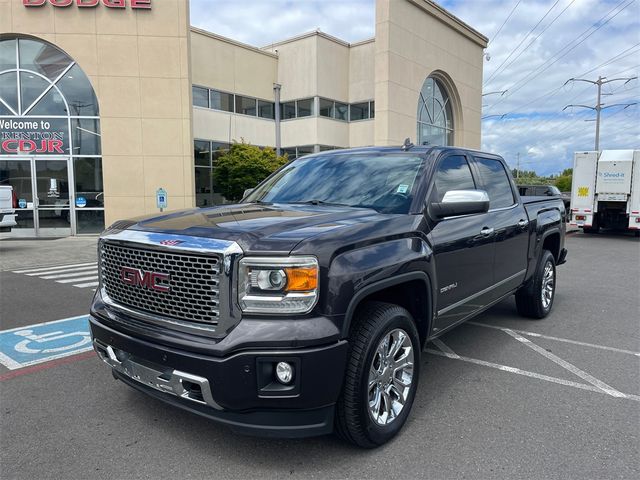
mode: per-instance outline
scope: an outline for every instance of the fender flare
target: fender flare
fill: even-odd
[[[363,299],[371,294],[384,289],[410,281],[417,280],[424,282],[427,295],[427,300],[428,304],[426,309],[428,313],[426,338],[428,338],[433,319],[433,306],[432,283],[427,273],[422,271],[414,271],[405,273],[367,285],[358,291],[353,297],[348,305],[341,331],[341,339],[347,338],[352,320],[356,309]]]

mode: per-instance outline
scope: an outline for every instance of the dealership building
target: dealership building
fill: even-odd
[[[167,210],[210,206],[225,202],[211,177],[218,157],[235,141],[279,148],[291,158],[331,149],[375,145],[399,145],[409,136],[415,143],[480,148],[483,51],[488,39],[430,0],[376,0],[375,37],[351,44],[320,31],[309,32],[265,46],[253,46],[190,26],[188,0],[0,0],[0,185],[14,186],[19,224],[10,235],[30,236],[95,234],[117,219],[159,212],[163,194]]]

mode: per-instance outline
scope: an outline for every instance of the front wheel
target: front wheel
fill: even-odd
[[[547,250],[543,250],[541,255],[534,275],[516,294],[516,305],[519,313],[524,316],[537,319],[541,319],[547,316],[551,310],[555,296],[556,280],[556,268],[555,259],[551,252]]]
[[[351,331],[349,355],[343,390],[337,404],[336,431],[344,439],[364,448],[373,448],[386,442],[400,431],[410,412],[418,384],[420,361],[420,344],[417,330],[410,313],[403,308],[392,304],[377,302],[371,302],[364,305],[357,314]]]

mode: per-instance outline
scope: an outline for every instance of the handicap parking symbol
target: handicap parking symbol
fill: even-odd
[[[11,370],[87,351],[92,349],[88,320],[88,315],[76,317],[0,331],[0,363]]]

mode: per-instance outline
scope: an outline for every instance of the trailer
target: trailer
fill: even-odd
[[[640,150],[605,150],[601,152],[576,152],[574,158],[571,201],[571,225],[582,228],[585,233],[597,233],[601,227],[619,230],[631,230],[640,233]]]

